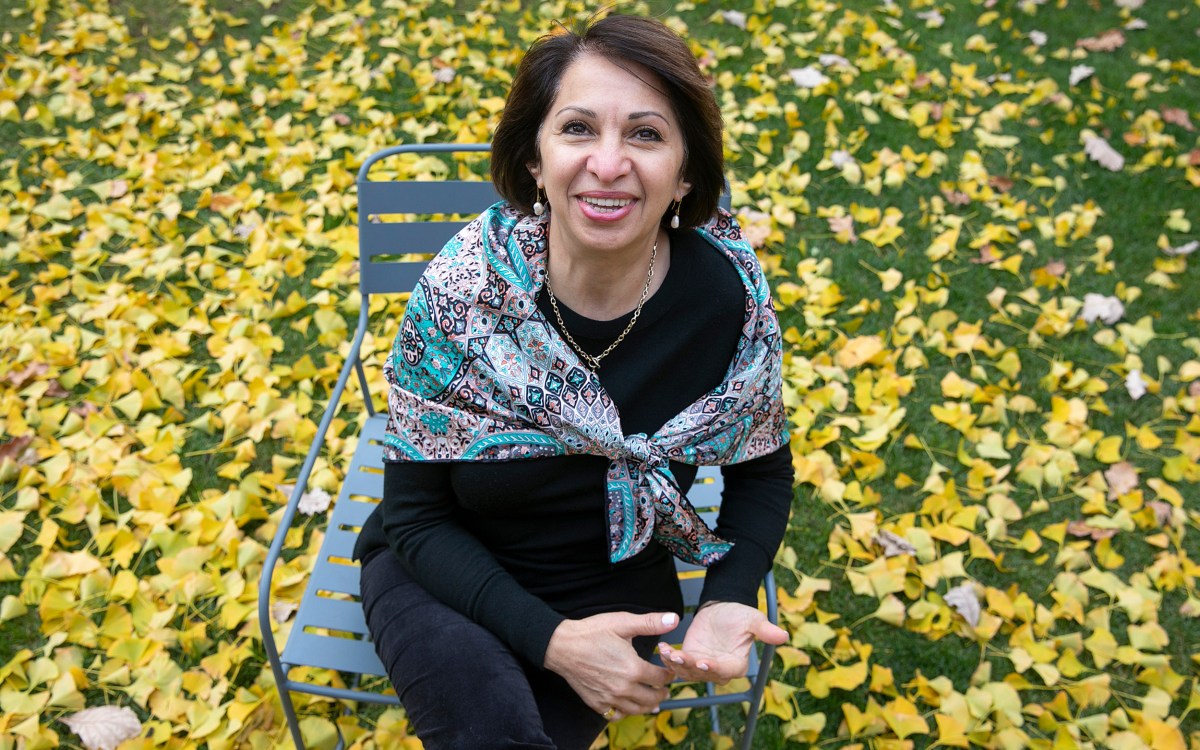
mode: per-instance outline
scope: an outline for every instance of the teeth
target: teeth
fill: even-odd
[[[582,199],[589,204],[597,207],[610,208],[616,208],[623,207],[632,202],[631,199],[612,199],[585,197]]]

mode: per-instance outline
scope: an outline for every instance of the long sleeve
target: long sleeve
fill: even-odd
[[[527,591],[504,570],[478,538],[463,528],[455,518],[449,465],[436,463],[385,463],[384,494],[379,511],[383,530],[389,546],[412,576],[439,600],[489,629],[518,654],[534,665],[541,666],[551,635],[564,618],[543,601]]]
[[[785,531],[792,501],[794,472],[789,445],[785,445],[773,452],[746,462],[722,467],[724,490],[716,533],[735,544],[724,558],[708,569],[700,602],[725,601],[756,606],[758,590],[763,577],[770,568]]]

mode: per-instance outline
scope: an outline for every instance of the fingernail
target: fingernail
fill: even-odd
[[[709,666],[708,665],[703,663],[700,663],[697,665],[699,669],[703,671],[707,671],[709,670]]]
[[[662,620],[663,624],[667,626],[672,626],[676,624],[677,620],[677,616],[673,613],[668,613],[663,615]]]

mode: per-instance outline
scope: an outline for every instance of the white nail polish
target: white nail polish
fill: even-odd
[[[662,616],[662,620],[663,624],[667,626],[671,626],[675,625],[677,619],[675,613],[668,613]]]

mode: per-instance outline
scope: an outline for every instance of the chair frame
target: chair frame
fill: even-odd
[[[344,701],[400,705],[395,693],[360,689],[362,676],[386,676],[370,643],[358,597],[358,565],[349,561],[358,530],[382,495],[382,437],[387,415],[374,409],[360,351],[370,324],[370,295],[410,292],[424,267],[425,262],[392,262],[379,258],[388,235],[401,231],[420,246],[400,252],[434,252],[466,222],[380,223],[378,214],[475,214],[499,198],[489,181],[370,181],[369,170],[382,160],[402,154],[490,153],[490,144],[408,144],[384,149],[366,158],[357,175],[361,306],[351,346],[268,550],[259,584],[258,614],[264,647],[295,748],[305,748],[292,691]],[[356,450],[327,523],[326,532],[282,652],[273,632],[270,608],[272,578],[313,469],[352,374],[357,374],[368,415]],[[714,733],[720,733],[718,706],[749,702],[742,747],[750,747],[775,648],[770,644],[751,651],[750,689],[718,694],[709,682],[706,695],[663,702],[662,711],[709,706]],[[712,521],[720,503],[721,477],[714,467],[702,467],[688,498]],[[289,672],[298,667],[329,669],[349,678],[349,688],[291,679]],[[764,579],[768,618],[778,622],[774,577],[769,571]],[[698,599],[701,578],[681,579],[686,601]],[[680,642],[692,615],[687,612],[679,627],[664,640]],[[681,573],[703,570],[680,562],[676,565]],[[340,637],[311,633],[311,629],[340,632]],[[345,746],[339,730],[338,750]],[[727,194],[721,204],[728,207]]]

